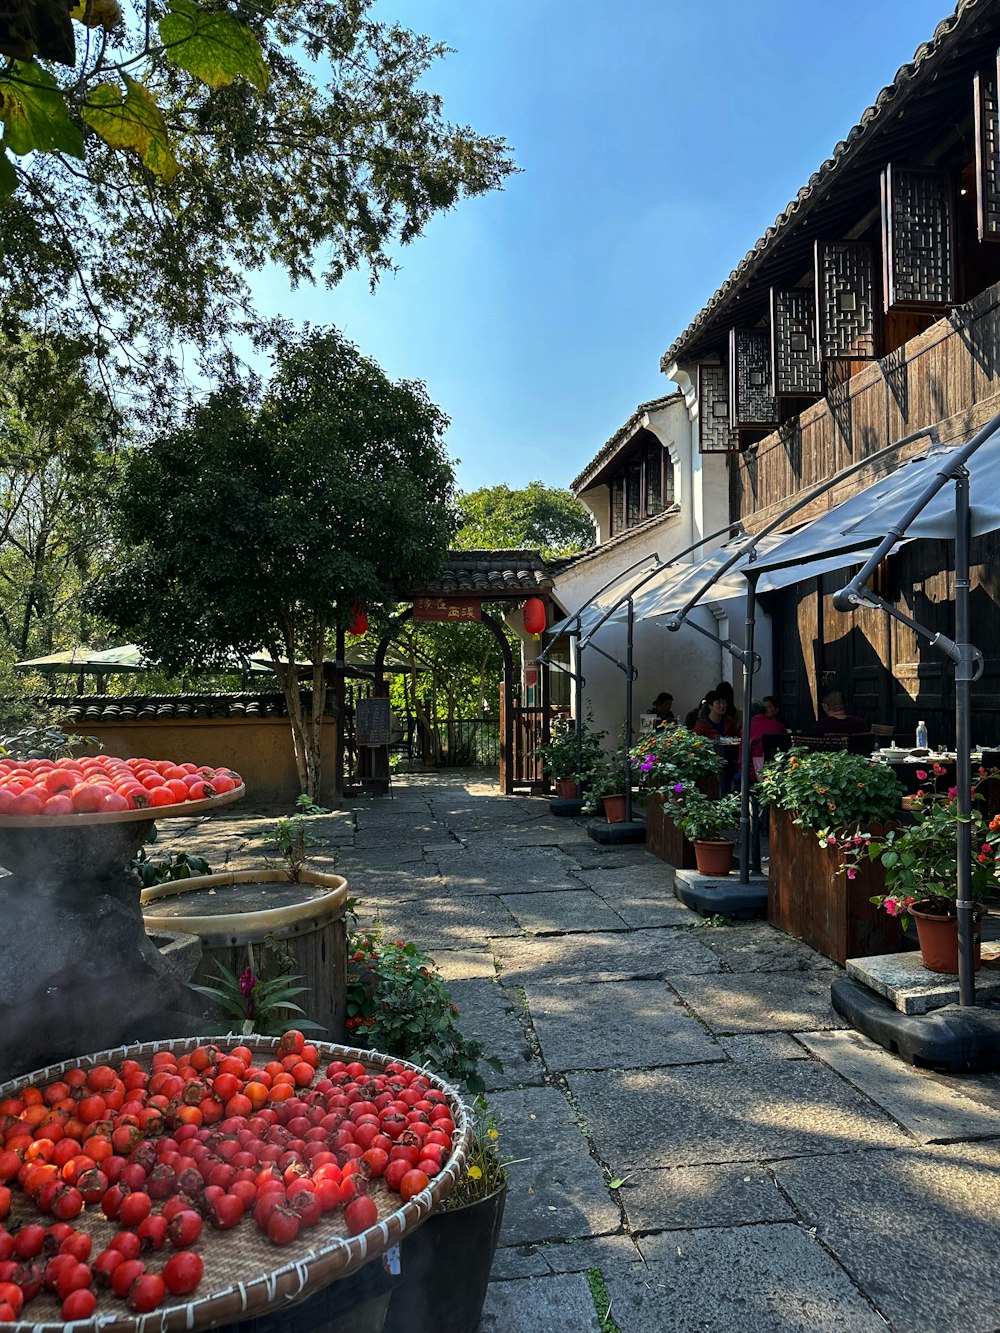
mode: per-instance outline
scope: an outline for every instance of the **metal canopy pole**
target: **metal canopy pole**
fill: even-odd
[[[750,730],[751,719],[750,712],[753,677],[760,664],[760,657],[754,652],[757,573],[747,574],[747,585],[743,658],[743,710],[741,748],[741,774],[739,840],[740,885],[745,886],[750,884],[751,864],[751,778],[752,764]]]
[[[875,606],[929,638],[931,644],[954,664],[956,687],[956,899],[959,963],[959,1003],[965,1007],[975,1006],[975,976],[973,962],[973,904],[971,898],[971,683],[983,673],[983,654],[969,641],[969,602],[971,519],[968,471],[966,465],[970,457],[1000,429],[999,412],[967,443],[946,460],[922,492],[846,586],[833,596],[834,607],[843,612],[852,612],[860,606]],[[927,505],[950,481],[956,485],[955,574],[956,631],[954,641],[911,620],[865,586],[880,562],[904,536]]]

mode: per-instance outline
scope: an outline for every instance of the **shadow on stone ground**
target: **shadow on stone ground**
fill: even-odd
[[[543,799],[502,797],[483,774],[447,773],[396,780],[392,799],[360,799],[312,824],[324,842],[312,859],[347,876],[363,924],[375,919],[429,951],[452,986],[465,1030],[502,1058],[502,1076],[483,1068],[512,1167],[504,1229],[482,1325],[490,1333],[660,1333],[834,1333],[987,1333],[1000,1327],[995,1283],[1000,1249],[1000,1075],[948,1079],[912,1069],[847,1030],[829,1005],[829,981],[839,970],[802,944],[761,923],[710,927],[674,899],[671,869],[639,848],[599,849],[580,821],[552,818]],[[159,844],[205,854],[215,867],[259,864],[277,812],[233,811],[210,820],[170,821]]]

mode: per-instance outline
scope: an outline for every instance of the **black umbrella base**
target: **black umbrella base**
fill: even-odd
[[[736,878],[716,878],[701,875],[694,871],[675,870],[674,894],[685,906],[704,916],[715,915],[737,920],[749,920],[766,916],[768,903],[767,880],[761,877],[747,885],[741,885]]]
[[[856,1030],[916,1067],[957,1074],[1000,1070],[1000,1008],[989,1005],[966,1007],[951,1005],[923,1014],[904,1014],[883,997],[852,978],[840,975],[831,984],[831,1000],[834,1008]]]
[[[605,819],[595,818],[588,822],[587,827],[588,836],[600,845],[618,845],[644,843],[646,835],[646,821],[622,821],[615,823],[608,823]]]
[[[583,812],[584,800],[579,799],[553,799],[549,801],[549,810],[552,815],[561,817],[578,816]]]

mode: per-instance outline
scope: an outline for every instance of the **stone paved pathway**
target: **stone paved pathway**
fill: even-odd
[[[600,850],[577,821],[551,818],[544,800],[498,797],[495,786],[473,777],[432,775],[397,782],[392,800],[360,800],[322,821],[330,853],[359,901],[362,922],[378,914],[386,928],[430,951],[452,986],[465,1030],[502,1058],[504,1073],[483,1070],[513,1166],[506,1216],[482,1333],[693,1333],[704,1330],[741,1332],[986,1333],[1000,1328],[1000,1076],[947,1080],[910,1069],[847,1030],[828,1002],[834,965],[763,923],[710,926],[674,900],[670,869],[638,848]],[[252,855],[239,844],[259,831],[260,820],[239,816],[175,832],[217,865]]]

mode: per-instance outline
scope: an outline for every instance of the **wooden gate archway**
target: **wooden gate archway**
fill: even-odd
[[[502,794],[513,794],[517,788],[540,789],[545,785],[539,766],[533,755],[538,746],[549,741],[548,668],[544,664],[540,669],[540,704],[531,708],[522,707],[515,698],[515,682],[519,680],[510,643],[501,623],[493,616],[482,610],[480,622],[489,627],[500,648],[503,664],[500,709],[499,779]],[[374,662],[375,680],[372,693],[377,697],[388,698],[389,688],[384,673],[384,664],[389,647],[403,625],[413,617],[411,606],[395,617],[386,633],[380,640]],[[380,747],[373,751],[370,784],[377,791],[387,791],[389,784],[388,747]]]

